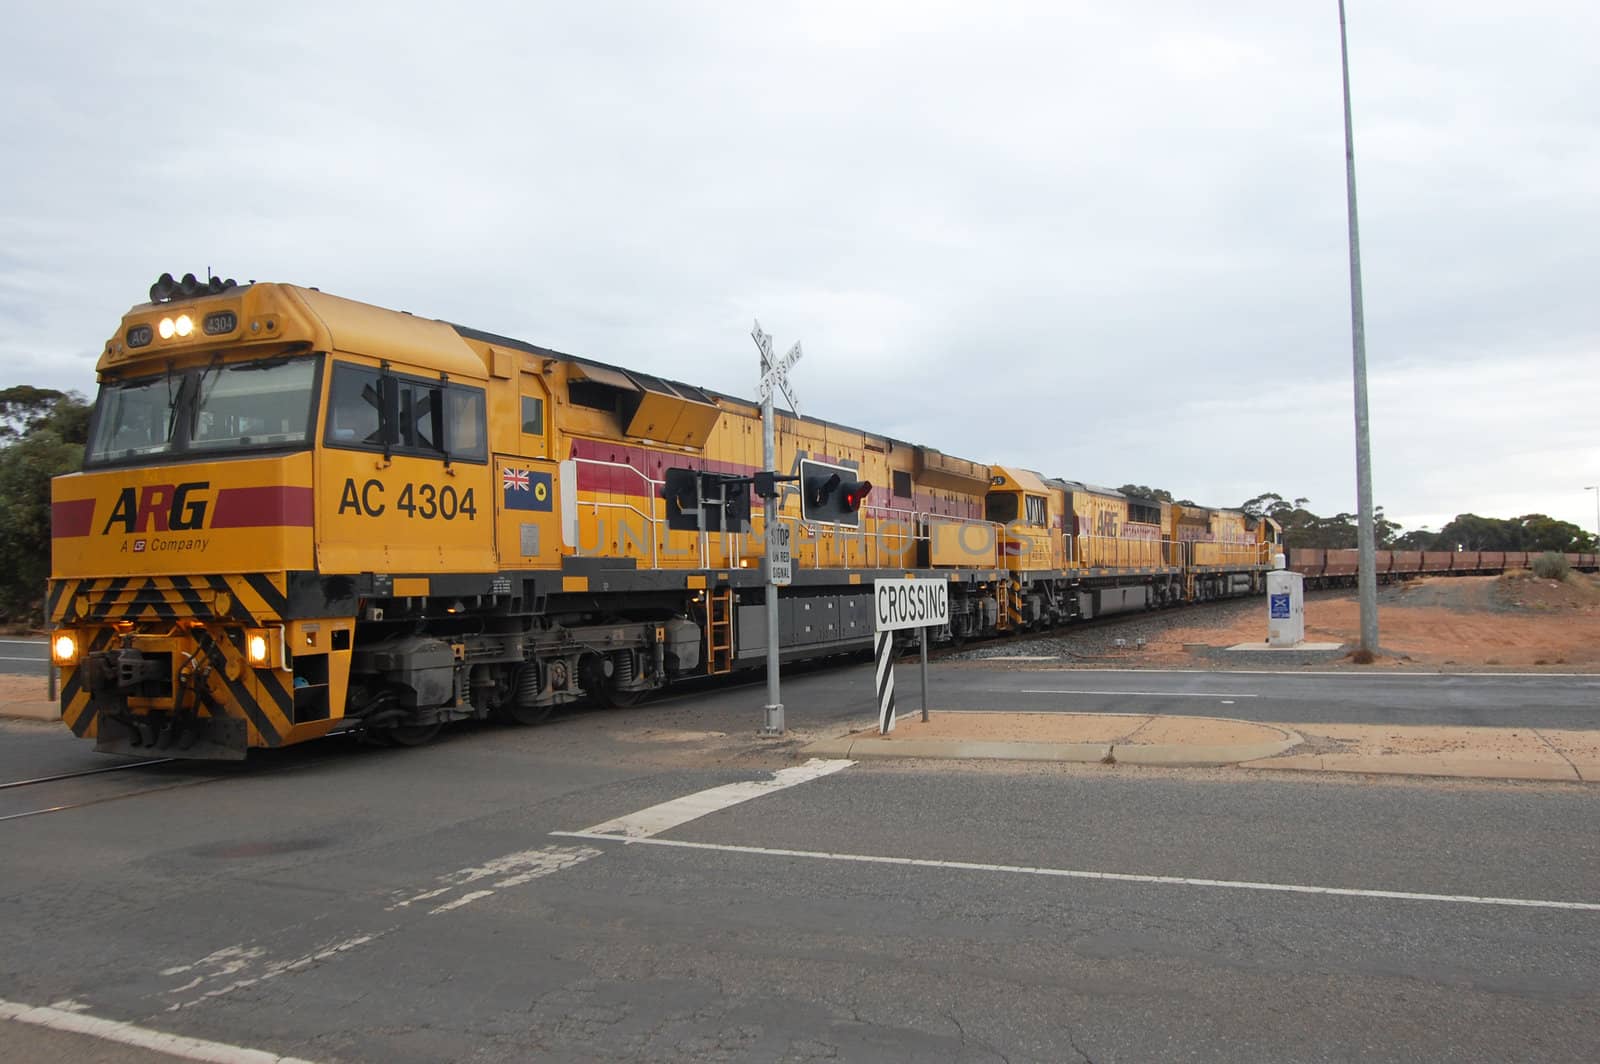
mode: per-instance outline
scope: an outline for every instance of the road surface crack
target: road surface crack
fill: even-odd
[[[1571,760],[1544,735],[1542,731],[1532,727],[1531,731],[1553,752],[1564,761],[1573,772],[1575,777],[1581,782],[1584,778],[1582,774]]]

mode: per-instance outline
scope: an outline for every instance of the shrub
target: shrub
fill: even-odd
[[[1550,551],[1532,560],[1532,569],[1536,576],[1547,579],[1556,580],[1564,580],[1569,571],[1569,564],[1564,554]]]

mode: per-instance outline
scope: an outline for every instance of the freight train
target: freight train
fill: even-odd
[[[447,721],[483,717],[530,725],[567,702],[626,705],[679,679],[758,667],[775,637],[784,661],[853,652],[871,645],[871,582],[884,576],[948,579],[951,620],[934,638],[949,642],[1258,591],[1280,538],[1275,523],[1234,511],[1128,497],[1116,490],[954,456],[882,435],[780,411],[777,423],[778,513],[792,529],[793,581],[779,596],[779,631],[768,632],[762,564],[766,527],[752,499],[762,454],[760,408],[753,402],[493,334],[287,284],[167,276],[126,314],[97,361],[98,391],[82,471],[54,480],[49,615],[64,723],[105,752],[227,759],[345,731],[400,745],[425,742]]]
[[[1483,551],[1463,549],[1456,551],[1375,550],[1375,572],[1379,583],[1424,576],[1465,575],[1490,575],[1510,570],[1531,568],[1535,560],[1547,553],[1542,551]],[[1287,553],[1287,568],[1303,574],[1306,588],[1355,586],[1359,568],[1358,550],[1354,549],[1320,549],[1292,548]],[[1568,552],[1563,555],[1569,569],[1593,573],[1600,568],[1600,554]]]

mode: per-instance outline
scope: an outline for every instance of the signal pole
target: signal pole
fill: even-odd
[[[782,527],[782,536],[778,537],[777,498],[775,493],[763,497],[765,596],[767,643],[767,702],[764,708],[764,722],[759,734],[764,737],[782,737],[785,732],[784,709],[780,699],[780,629],[778,587],[790,584],[787,525]],[[786,376],[787,372],[802,356],[798,340],[780,362],[773,360],[772,337],[764,331],[756,320],[751,333],[761,355],[762,375],[759,386],[763,431],[763,470],[775,473],[776,454],[773,392],[782,389],[791,406],[798,413]],[[775,538],[783,539],[781,548],[775,548]]]
[[[1358,591],[1361,630],[1360,651],[1369,658],[1378,652],[1379,639],[1376,597],[1375,548],[1375,521],[1372,498],[1364,317],[1360,263],[1350,90],[1344,0],[1338,0],[1343,91],[1351,284],[1354,392],[1358,505]]]

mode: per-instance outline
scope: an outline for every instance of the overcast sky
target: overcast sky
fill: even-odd
[[[1144,483],[1220,506],[1269,490],[1304,497],[1321,514],[1355,509],[1349,273],[1336,3],[1148,0],[1136,3],[460,3],[90,4],[67,1],[9,12],[0,184],[0,381],[92,390],[96,353],[162,270],[285,281],[456,322],[740,395],[756,392],[751,318],[806,354],[792,374],[803,411],[975,458],[1103,484]],[[1469,511],[1504,518],[1538,510],[1594,529],[1599,468],[1600,237],[1600,8],[1592,3],[1351,0],[1349,8],[1376,501],[1409,530]]]

